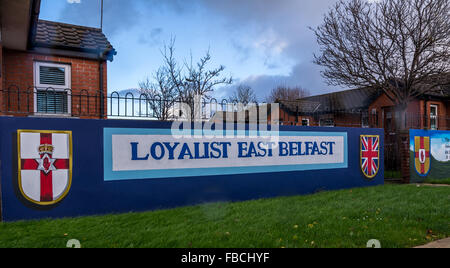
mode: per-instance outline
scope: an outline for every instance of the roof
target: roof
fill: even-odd
[[[289,111],[296,113],[297,111],[300,113],[312,113],[317,112],[320,108],[322,104],[320,102],[310,101],[302,99],[294,101],[279,101],[280,107],[280,108],[284,108],[288,110]]]
[[[441,89],[433,91],[428,93],[424,95],[426,96],[442,98],[450,98],[450,84],[449,86],[441,88]]]
[[[117,53],[102,31],[101,29],[82,26],[42,20],[38,20],[35,38],[33,44],[34,47],[52,48],[58,49],[69,50],[80,52],[99,54],[100,53],[104,53],[106,59],[111,60]]]
[[[209,122],[224,122],[224,120],[232,120],[232,122],[241,124],[245,124],[266,123],[267,121],[267,117],[263,116],[262,113],[270,113],[271,108],[271,104],[258,104],[256,105],[252,104],[246,107],[242,110],[238,111],[216,111],[213,116],[209,120]]]
[[[424,82],[418,84],[418,87],[424,87],[420,89],[426,91],[430,86],[431,85],[437,84],[440,85],[436,87],[429,91],[428,91],[417,97],[418,99],[422,99],[437,98],[442,99],[442,98],[446,99],[450,98],[450,73],[445,73],[441,74],[428,76],[430,77]],[[398,83],[402,86],[403,86],[403,82],[399,81]]]
[[[444,77],[442,81],[441,81],[443,85],[440,86],[431,92],[424,94],[426,96],[441,98],[445,98],[446,99],[450,98],[450,74],[447,74],[442,77]]]
[[[280,104],[292,112],[296,112],[297,106],[299,107],[299,112],[318,112],[351,111],[361,110],[366,109],[379,97],[381,93],[379,90],[371,88],[363,88],[359,89],[355,89],[337,92],[309,97],[294,101],[289,102],[285,101],[281,101]]]

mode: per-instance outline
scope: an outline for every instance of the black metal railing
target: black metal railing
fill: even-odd
[[[33,87],[22,89],[16,86],[11,86],[0,91],[0,115],[35,116],[46,116],[50,115],[85,118],[100,118],[141,119],[168,121],[183,119],[189,120],[195,118],[204,121],[212,121],[217,122],[230,119],[238,123],[277,123],[284,125],[335,127],[353,127],[384,128],[388,134],[400,128],[398,122],[403,122],[403,129],[427,129],[450,130],[450,117],[444,116],[433,116],[407,113],[403,121],[398,115],[389,117],[381,113],[375,114],[362,110],[329,111],[319,108],[313,103],[299,101],[290,103],[282,102],[277,105],[262,103],[243,105],[223,99],[219,100],[212,98],[163,98],[156,95],[151,98],[146,94],[135,91],[129,91],[113,92],[107,95],[97,90],[80,90],[49,88],[39,88]]]
[[[47,116],[52,115],[74,117],[105,117],[106,113],[102,111],[100,103],[102,99],[107,100],[100,91],[79,90],[75,91],[70,89],[54,88],[44,88],[30,87],[26,89],[21,89],[15,86],[11,86],[4,90],[0,90],[0,114],[5,115],[28,116]]]

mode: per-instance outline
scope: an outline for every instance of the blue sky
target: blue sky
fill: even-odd
[[[231,87],[215,88],[214,97],[220,98],[229,96],[236,85],[243,83],[252,86],[261,102],[269,95],[271,89],[278,85],[299,86],[309,89],[312,95],[322,94],[343,89],[327,86],[320,74],[320,68],[312,63],[313,56],[318,50],[313,33],[307,28],[316,26],[321,23],[323,15],[336,0],[214,0],[104,0],[104,32],[118,52],[113,62],[108,64],[108,85],[109,91],[137,88],[139,82],[152,75],[162,63],[160,50],[172,37],[176,37],[176,53],[179,61],[187,60],[192,52],[194,61],[202,56],[209,48],[213,59],[211,69],[220,65],[227,66],[223,75],[232,75],[235,81]],[[42,0],[40,19],[56,21],[93,27],[100,27],[100,0]]]

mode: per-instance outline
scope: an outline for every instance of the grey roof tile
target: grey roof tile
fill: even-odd
[[[299,106],[299,112],[311,113],[316,112],[350,111],[367,109],[374,100],[380,96],[381,92],[378,90],[370,88],[363,88],[361,89],[356,89],[337,92],[304,98],[296,101],[281,101],[280,103],[285,107],[292,112],[296,112]]]
[[[34,44],[35,47],[47,47],[52,48],[56,47],[64,49],[81,51],[94,52],[98,51],[105,52],[111,52],[115,54],[115,50],[101,30],[96,28],[87,27],[42,20],[38,20],[37,29]]]

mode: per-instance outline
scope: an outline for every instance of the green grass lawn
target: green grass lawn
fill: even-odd
[[[265,248],[326,247],[365,247],[369,239],[378,239],[383,247],[412,247],[450,236],[450,187],[432,187],[409,185],[388,185],[386,186],[318,193],[314,195],[276,198],[237,203],[219,203],[144,213],[135,213],[71,219],[32,221],[0,224],[0,247],[65,247],[68,239],[78,239],[84,248],[97,247],[159,247],[180,248],[191,247],[248,248],[261,247]]]
[[[450,185],[450,178],[446,178],[448,179],[434,180],[425,180],[425,183],[434,184],[446,184]]]

